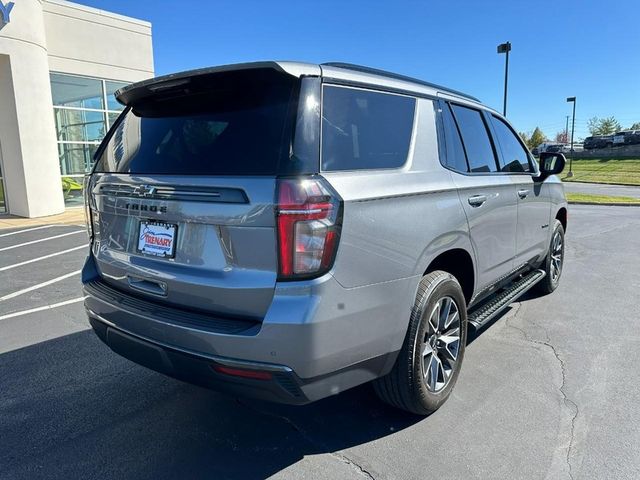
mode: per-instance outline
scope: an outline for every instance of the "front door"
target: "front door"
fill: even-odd
[[[519,265],[539,260],[541,256],[545,254],[548,246],[550,226],[550,202],[548,186],[542,182],[534,182],[530,176],[518,176],[514,183],[516,187],[518,198],[518,213],[516,247],[516,263]]]
[[[534,162],[518,135],[513,130],[506,121],[495,114],[487,115],[491,125],[496,145],[499,146],[499,158],[500,168],[510,180],[514,188],[517,205],[517,233],[515,239],[515,245],[516,255],[513,267],[517,267],[539,259],[546,251],[549,232],[550,205],[548,188],[543,182],[534,182],[533,177],[536,173]]]

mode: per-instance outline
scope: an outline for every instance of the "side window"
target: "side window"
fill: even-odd
[[[484,120],[480,111],[458,105],[452,105],[452,109],[461,134],[471,172],[497,172],[497,165],[493,149]]]
[[[333,86],[324,86],[323,93],[322,126],[322,170],[329,171],[392,168],[402,167],[407,160],[410,144],[415,112],[415,98],[352,88]]]
[[[446,160],[445,165],[453,170],[465,173],[469,171],[463,145],[455,121],[451,112],[449,104],[443,102],[439,108],[443,127],[446,152]]]
[[[528,158],[528,154],[510,127],[501,119],[491,114],[491,120],[501,153],[500,166],[502,172],[518,173],[531,171]]]

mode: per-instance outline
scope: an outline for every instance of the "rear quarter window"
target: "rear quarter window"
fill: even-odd
[[[416,100],[412,97],[353,88],[326,85],[323,89],[322,128],[322,170],[333,171],[398,168],[406,163],[409,151],[415,113]]]

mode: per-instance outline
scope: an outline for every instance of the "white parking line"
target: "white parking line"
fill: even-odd
[[[7,314],[0,316],[0,320],[3,320],[37,312],[53,309],[59,307],[76,303],[83,301],[85,297],[80,297],[57,303],[34,308],[27,310]]]
[[[57,225],[44,225],[46,226],[42,226],[16,231],[3,234],[0,234],[0,237],[4,237],[23,233],[42,229],[50,228]]]
[[[25,265],[39,261],[68,253],[74,251],[87,248],[87,245],[80,245],[80,246],[61,251],[22,262],[8,266],[0,267],[0,272],[8,270]]]
[[[0,248],[0,252],[9,250],[29,245],[55,239],[64,237],[80,233],[86,233],[86,230],[78,230],[76,231],[70,232],[62,234],[35,240],[27,242],[21,244],[13,245],[8,247]]]
[[[55,278],[42,283],[38,284],[32,286],[1,297],[0,298],[0,302],[16,297],[21,295],[44,287],[63,280],[78,274],[82,271],[78,270]]]

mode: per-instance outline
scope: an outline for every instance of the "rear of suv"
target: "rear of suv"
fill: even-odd
[[[562,154],[542,154],[540,169],[505,119],[470,96],[414,79],[354,65],[265,62],[204,69],[156,78],[123,88],[116,96],[126,108],[97,151],[95,168],[85,183],[91,250],[82,274],[86,310],[95,332],[114,352],[167,375],[218,390],[292,404],[309,403],[371,380],[383,400],[415,413],[429,414],[447,399],[461,368],[468,324],[478,329],[533,285],[549,293],[557,287],[562,269],[567,210],[561,183],[554,176],[564,165]]]

